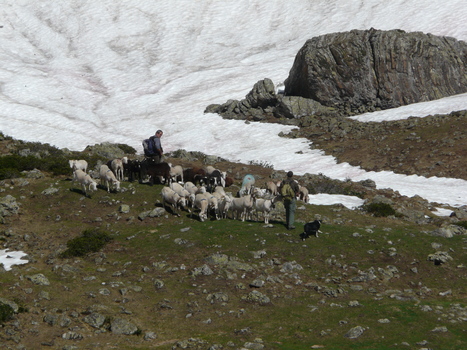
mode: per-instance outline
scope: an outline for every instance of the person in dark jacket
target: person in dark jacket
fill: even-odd
[[[284,196],[283,200],[286,213],[286,225],[289,230],[295,229],[294,223],[295,219],[296,199],[299,194],[299,186],[297,182],[293,178],[293,172],[289,171],[286,178],[282,182],[281,187],[283,187],[286,183],[289,184],[292,189],[293,193],[289,195]]]
[[[152,146],[154,153],[149,157],[156,163],[160,163],[162,160],[163,153],[163,149],[161,145],[161,138],[163,134],[163,130],[157,130],[155,134],[155,135],[150,137],[150,142],[154,143],[153,144],[153,148]]]

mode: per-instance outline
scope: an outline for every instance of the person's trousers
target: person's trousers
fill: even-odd
[[[295,220],[296,200],[297,199],[294,199],[290,200],[285,200],[284,203],[285,208],[286,212],[286,222],[287,228],[291,228],[293,225]]]

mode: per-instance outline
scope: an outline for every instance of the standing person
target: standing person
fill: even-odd
[[[157,130],[155,134],[148,139],[148,147],[149,148],[145,149],[145,153],[146,157],[152,159],[155,163],[159,163],[162,161],[163,151],[160,138],[161,138],[163,134],[163,130]]]
[[[295,229],[294,223],[295,217],[296,203],[296,199],[299,194],[299,186],[297,182],[293,178],[293,171],[288,171],[286,179],[282,180],[281,189],[281,193],[284,201],[284,205],[286,212],[286,225],[289,230]]]

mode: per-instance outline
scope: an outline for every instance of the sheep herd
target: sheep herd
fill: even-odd
[[[269,224],[270,215],[277,202],[283,200],[280,191],[281,182],[268,181],[263,188],[255,186],[255,176],[250,174],[245,175],[240,188],[234,196],[231,192],[226,192],[225,188],[233,185],[234,181],[227,173],[211,166],[200,168],[192,167],[188,168],[164,162],[156,163],[149,159],[141,160],[132,160],[125,157],[119,159],[114,159],[100,166],[99,171],[100,186],[105,186],[108,192],[112,190],[119,191],[121,182],[127,177],[130,182],[137,180],[141,183],[145,178],[149,178],[150,185],[156,181],[165,184],[161,191],[162,204],[164,208],[168,207],[173,214],[179,216],[182,210],[189,212],[191,217],[196,213],[200,221],[212,219],[220,220],[228,218],[240,220],[259,220],[261,213],[265,224]],[[97,183],[87,171],[88,163],[84,160],[68,160],[73,173],[72,185],[78,182],[86,196],[91,192],[97,190]],[[299,199],[308,203],[308,191],[306,187],[299,185],[300,191]]]

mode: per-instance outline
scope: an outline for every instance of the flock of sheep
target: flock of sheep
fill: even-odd
[[[227,174],[211,166],[207,166],[203,168],[184,168],[179,165],[173,166],[169,163],[152,163],[147,160],[143,161],[129,160],[126,156],[121,159],[114,159],[100,166],[99,175],[101,185],[106,185],[108,193],[112,189],[118,192],[127,172],[129,181],[133,179],[130,172],[139,171],[138,175],[141,183],[143,176],[149,176],[152,184],[157,176],[165,185],[161,191],[162,203],[164,207],[169,206],[174,214],[179,216],[181,210],[187,210],[192,217],[196,210],[200,221],[204,221],[212,218],[218,220],[228,218],[243,220],[259,220],[259,213],[263,216],[265,224],[269,224],[270,213],[275,207],[275,203],[282,200],[280,193],[281,182],[267,181],[265,189],[255,186],[255,177],[249,174],[244,177],[241,187],[236,196],[230,192],[226,192],[225,188],[233,184],[233,179],[227,176]],[[69,160],[70,167],[73,171],[72,185],[78,182],[86,196],[89,191],[97,191],[97,182],[87,172],[88,163],[84,160]],[[308,203],[308,189],[300,185],[300,192],[299,199]]]

